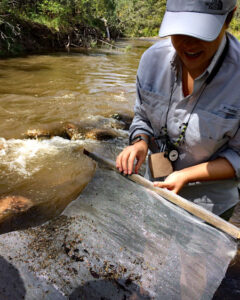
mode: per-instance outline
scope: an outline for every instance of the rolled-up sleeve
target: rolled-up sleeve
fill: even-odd
[[[129,140],[131,141],[136,135],[141,134],[145,134],[149,136],[149,137],[153,136],[153,130],[147,116],[146,109],[143,104],[139,86],[139,82],[137,78],[136,91],[136,100],[134,110],[134,117],[131,125],[129,131]]]
[[[219,156],[222,157],[226,158],[231,164],[235,171],[237,179],[238,178],[240,178],[240,127],[237,132],[233,138],[229,140],[228,146],[226,149],[219,153]]]

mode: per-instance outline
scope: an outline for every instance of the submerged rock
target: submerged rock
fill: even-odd
[[[64,125],[64,131],[65,131],[67,135],[70,140],[80,140],[85,139],[85,134],[82,129],[81,131],[78,125],[73,123],[68,123]]]
[[[59,124],[48,128],[36,129],[29,129],[23,136],[24,138],[37,139],[49,139],[56,136],[71,140],[82,140],[86,139],[103,140],[107,140],[125,136],[127,135],[127,131],[125,134],[123,131],[129,128],[131,118],[123,115],[116,114],[115,117],[111,117],[107,118],[100,116],[89,117],[88,119],[82,120],[78,122],[70,122],[63,124]]]
[[[60,137],[67,139],[71,139],[67,131],[66,130],[65,126],[62,126],[62,124],[58,124],[60,125],[49,126],[49,128],[45,128],[31,129],[27,130],[27,132],[23,134],[23,138],[30,139],[35,139],[40,140],[49,139],[57,136]]]
[[[96,163],[83,154],[83,148],[77,144],[61,139],[53,138],[55,139],[42,141],[30,140],[10,140],[3,143],[4,147],[0,152],[0,195],[4,195],[0,201],[0,233],[21,229],[40,224],[60,214],[67,205],[79,195],[92,178],[95,172]]]
[[[120,120],[115,119],[110,116],[105,117],[101,116],[93,116],[83,120],[79,121],[78,124],[80,127],[88,129],[99,128],[105,128],[105,129],[109,128],[120,129],[124,129],[125,127],[125,123]]]
[[[110,116],[110,117],[117,120],[122,122],[124,124],[124,128],[122,129],[127,130],[128,130],[132,122],[133,118],[133,116],[131,115],[119,113],[117,113]]]
[[[116,132],[116,131],[109,129],[93,129],[87,132],[86,133],[85,137],[89,139],[102,140],[106,140],[113,139],[119,136],[118,135]]]
[[[38,139],[41,138],[49,138],[51,137],[51,133],[48,131],[43,130],[39,129],[29,129],[25,135],[24,136],[28,138]]]
[[[125,135],[121,130],[126,130],[126,125],[123,121],[112,118],[99,116],[95,116],[84,120],[82,120],[76,123],[69,123],[65,125],[65,129],[67,133],[70,138],[75,140],[80,139],[84,139],[107,140],[116,138]]]
[[[0,199],[0,224],[4,222],[11,220],[12,217],[18,215],[16,214],[21,214],[21,213],[26,211],[31,208],[34,204],[31,200],[25,197],[19,196],[7,196]]]

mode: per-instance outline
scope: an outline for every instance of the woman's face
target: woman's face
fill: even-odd
[[[209,65],[220,44],[226,30],[226,26],[223,26],[222,30],[216,40],[209,42],[205,41],[192,37],[184,35],[175,35],[171,36],[172,43],[183,64],[187,70],[194,79],[201,75],[204,71]]]

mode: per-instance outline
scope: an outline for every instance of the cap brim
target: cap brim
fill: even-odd
[[[208,14],[192,12],[174,12],[166,11],[160,28],[159,35],[160,37],[164,37],[172,35],[187,35],[203,40],[207,41],[211,41],[215,40],[218,36],[220,32],[225,21],[227,15],[222,15]]]

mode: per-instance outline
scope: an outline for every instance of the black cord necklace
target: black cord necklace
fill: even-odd
[[[178,137],[175,142],[171,141],[168,133],[167,124],[168,116],[172,101],[172,98],[174,93],[176,89],[176,82],[175,80],[173,84],[171,90],[168,107],[166,115],[165,125],[161,129],[162,135],[156,139],[160,139],[161,143],[160,152],[165,152],[165,156],[168,157],[171,162],[173,162],[177,160],[179,156],[179,153],[178,148],[184,141],[187,128],[188,128],[189,122],[194,111],[198,103],[200,98],[206,87],[213,79],[216,75],[220,68],[224,60],[228,50],[229,46],[229,41],[227,37],[226,41],[226,44],[222,53],[214,67],[211,73],[207,78],[203,84],[200,90],[194,105],[190,113],[187,121],[182,123],[181,127],[181,131]]]

